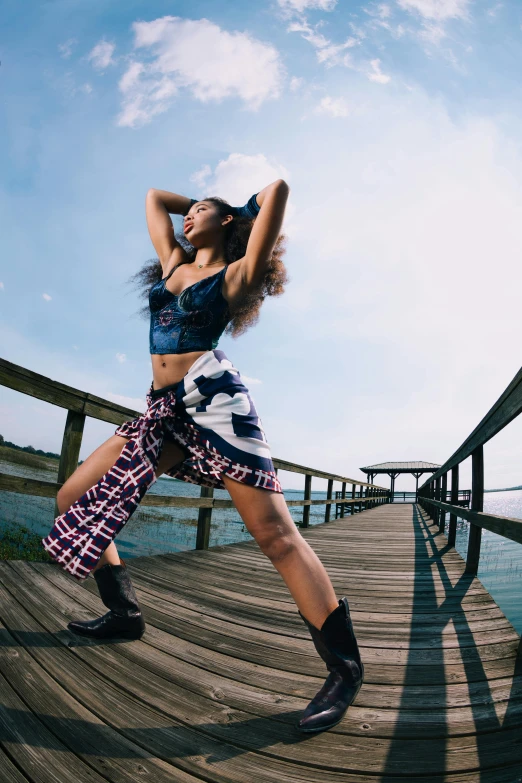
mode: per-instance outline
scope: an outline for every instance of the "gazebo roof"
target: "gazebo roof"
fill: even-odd
[[[376,474],[380,473],[397,472],[409,473],[414,472],[434,472],[440,468],[441,466],[437,464],[426,462],[418,461],[416,462],[389,462],[381,463],[360,468],[361,472]]]

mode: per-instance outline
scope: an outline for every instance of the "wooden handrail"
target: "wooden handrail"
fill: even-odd
[[[4,359],[0,359],[0,384],[14,390],[68,410],[58,470],[58,482],[48,482],[0,473],[0,490],[47,497],[55,497],[57,492],[77,467],[86,416],[117,425],[140,416],[140,412],[66,385]],[[308,527],[311,505],[326,505],[325,522],[329,522],[331,505],[337,503],[332,498],[334,480],[342,483],[344,493],[347,484],[365,486],[368,498],[357,500],[362,510],[363,503],[366,509],[377,503],[389,502],[389,491],[382,487],[286,461],[275,457],[273,461],[275,469],[305,475],[305,490],[303,499],[287,500],[287,506],[303,506],[302,527]],[[212,489],[201,487],[200,497],[165,496],[147,493],[139,505],[199,509],[196,549],[208,548],[212,508],[235,508],[231,500],[214,498]],[[312,477],[328,480],[327,499],[311,499]],[[347,504],[355,503],[347,500]]]
[[[484,494],[484,445],[522,412],[522,369],[521,369],[481,421],[460,447],[453,454],[419,489],[419,504],[428,511],[439,524],[440,532],[444,531],[446,513],[450,514],[448,537],[448,544],[454,547],[456,539],[456,525],[458,517],[470,522],[466,567],[466,573],[474,574],[478,572],[480,553],[482,528],[522,544],[522,521],[483,512]],[[459,493],[459,465],[471,455],[472,461],[472,484],[470,509],[465,509],[458,504]],[[451,469],[451,503],[444,502],[447,498],[447,478]]]

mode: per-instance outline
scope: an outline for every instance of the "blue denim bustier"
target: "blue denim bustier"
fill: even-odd
[[[166,287],[166,282],[174,270],[168,276],[151,287],[149,294],[149,303],[151,315],[149,342],[151,354],[172,354],[211,350],[217,346],[220,337],[230,319],[228,304],[221,292],[222,285],[227,266],[217,273],[198,281],[184,290],[178,295],[171,293]]]

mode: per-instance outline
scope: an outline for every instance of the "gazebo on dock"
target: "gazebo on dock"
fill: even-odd
[[[417,461],[419,462],[388,462],[359,468],[362,472],[367,474],[368,478],[368,483],[373,483],[374,477],[379,474],[388,474],[391,478],[391,503],[394,499],[395,483],[396,477],[400,474],[406,473],[414,476],[416,480],[416,501],[418,494],[418,478],[425,473],[435,473],[441,466],[433,463]]]

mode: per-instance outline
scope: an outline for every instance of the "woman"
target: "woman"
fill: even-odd
[[[152,188],[146,195],[146,214],[150,237],[160,259],[137,274],[138,279],[149,283],[150,335],[153,381],[147,396],[147,412],[117,428],[116,433],[89,456],[58,492],[59,517],[43,546],[67,571],[83,579],[93,570],[102,600],[110,612],[95,620],[68,624],[77,633],[98,638],[141,638],[145,627],[138,601],[124,564],[112,540],[135,509],[147,489],[163,473],[202,485],[227,489],[248,531],[282,576],[310,632],[317,651],[330,672],[321,690],[307,707],[297,726],[304,732],[317,732],[337,725],[361,688],[364,672],[345,597],[338,601],[324,566],[297,529],[286,506],[260,420],[237,370],[215,346],[225,328],[236,334],[255,321],[264,296],[281,294],[286,277],[281,260],[283,238],[280,232],[290,187],[279,179],[251,197],[245,207],[237,208],[216,197],[199,200]],[[170,214],[184,215],[185,248],[175,237]]]

